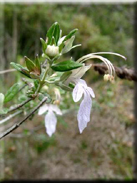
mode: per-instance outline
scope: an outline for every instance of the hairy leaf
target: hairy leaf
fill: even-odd
[[[5,103],[10,101],[15,97],[18,92],[20,88],[20,83],[15,83],[7,92],[5,95],[4,103],[5,101]]]

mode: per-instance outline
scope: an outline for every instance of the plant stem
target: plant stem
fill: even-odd
[[[4,119],[0,121],[0,124],[2,124],[11,119],[17,115],[21,113],[22,113],[22,111],[18,111],[10,115]]]
[[[9,69],[7,70],[0,71],[0,74],[5,74],[6,73],[18,71],[15,69]]]
[[[32,98],[28,98],[28,99],[20,104],[19,104],[15,107],[9,110],[8,112],[14,112],[12,111],[16,110],[20,108],[32,100]]]
[[[41,81],[40,82],[38,87],[35,93],[35,95],[37,95],[41,89],[44,83],[44,81],[48,72],[49,68],[49,64],[47,64],[47,67]]]
[[[17,128],[24,122],[33,114],[40,108],[38,107],[40,107],[46,102],[47,98],[46,96],[39,104],[39,105],[34,108],[31,113],[27,115],[24,119],[19,122],[15,124],[10,128],[6,131],[0,135],[0,139],[1,139],[6,136],[10,133]]]

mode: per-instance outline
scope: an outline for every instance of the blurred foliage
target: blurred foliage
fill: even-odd
[[[127,59],[126,63],[120,58],[110,55],[106,56],[119,66],[126,65],[132,66],[133,58],[133,34],[133,5],[83,5],[43,4],[29,4],[19,5],[5,4],[4,7],[4,12],[5,16],[4,20],[5,24],[5,32],[12,37],[13,33],[13,15],[16,14],[17,16],[18,47],[18,55],[24,56],[25,55],[33,57],[38,53],[39,54],[41,53],[41,49],[39,37],[45,39],[46,33],[49,26],[56,21],[59,22],[64,35],[74,28],[78,28],[79,32],[76,36],[76,44],[82,43],[82,47],[77,48],[70,53],[76,59],[82,56],[91,52],[109,51],[117,52],[124,55],[128,58]]]

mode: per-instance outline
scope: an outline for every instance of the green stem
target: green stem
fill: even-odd
[[[46,82],[44,82],[49,69],[49,64],[48,64],[42,79],[40,82],[38,87],[35,93],[35,95],[37,95],[43,86],[43,84]]]

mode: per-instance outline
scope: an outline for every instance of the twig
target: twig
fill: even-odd
[[[11,119],[17,115],[21,113],[22,113],[22,111],[18,111],[14,113],[5,118],[6,119],[0,120],[0,124],[1,124]]]
[[[15,69],[10,69],[6,70],[0,71],[0,74],[3,74],[11,72],[18,71]]]
[[[135,69],[128,69],[124,67],[115,67],[117,66],[114,67],[115,69],[116,74],[119,78],[124,79],[130,80],[137,81],[137,73],[133,70]],[[92,64],[92,65],[94,68],[94,70],[99,72],[99,74],[104,75],[107,70],[107,67],[105,65],[99,64]]]
[[[45,103],[47,99],[47,97],[45,97],[39,104],[39,105],[34,108],[31,113],[27,115],[24,119],[19,122],[15,124],[10,128],[6,131],[0,135],[0,139],[1,139],[6,136],[10,133],[17,128],[24,122],[33,114],[37,111],[37,109]]]
[[[13,133],[9,134],[9,137],[16,138],[20,138],[27,137],[31,135],[35,132],[41,129],[43,129],[43,125],[38,125],[40,126],[37,126],[29,131],[26,135],[22,133],[17,133],[19,134]]]
[[[12,111],[16,110],[20,108],[32,100],[32,98],[28,98],[28,99],[20,104],[19,104],[15,107],[10,109],[8,112],[14,112]]]
[[[26,84],[24,85],[19,89],[18,93],[22,90],[28,85]]]

